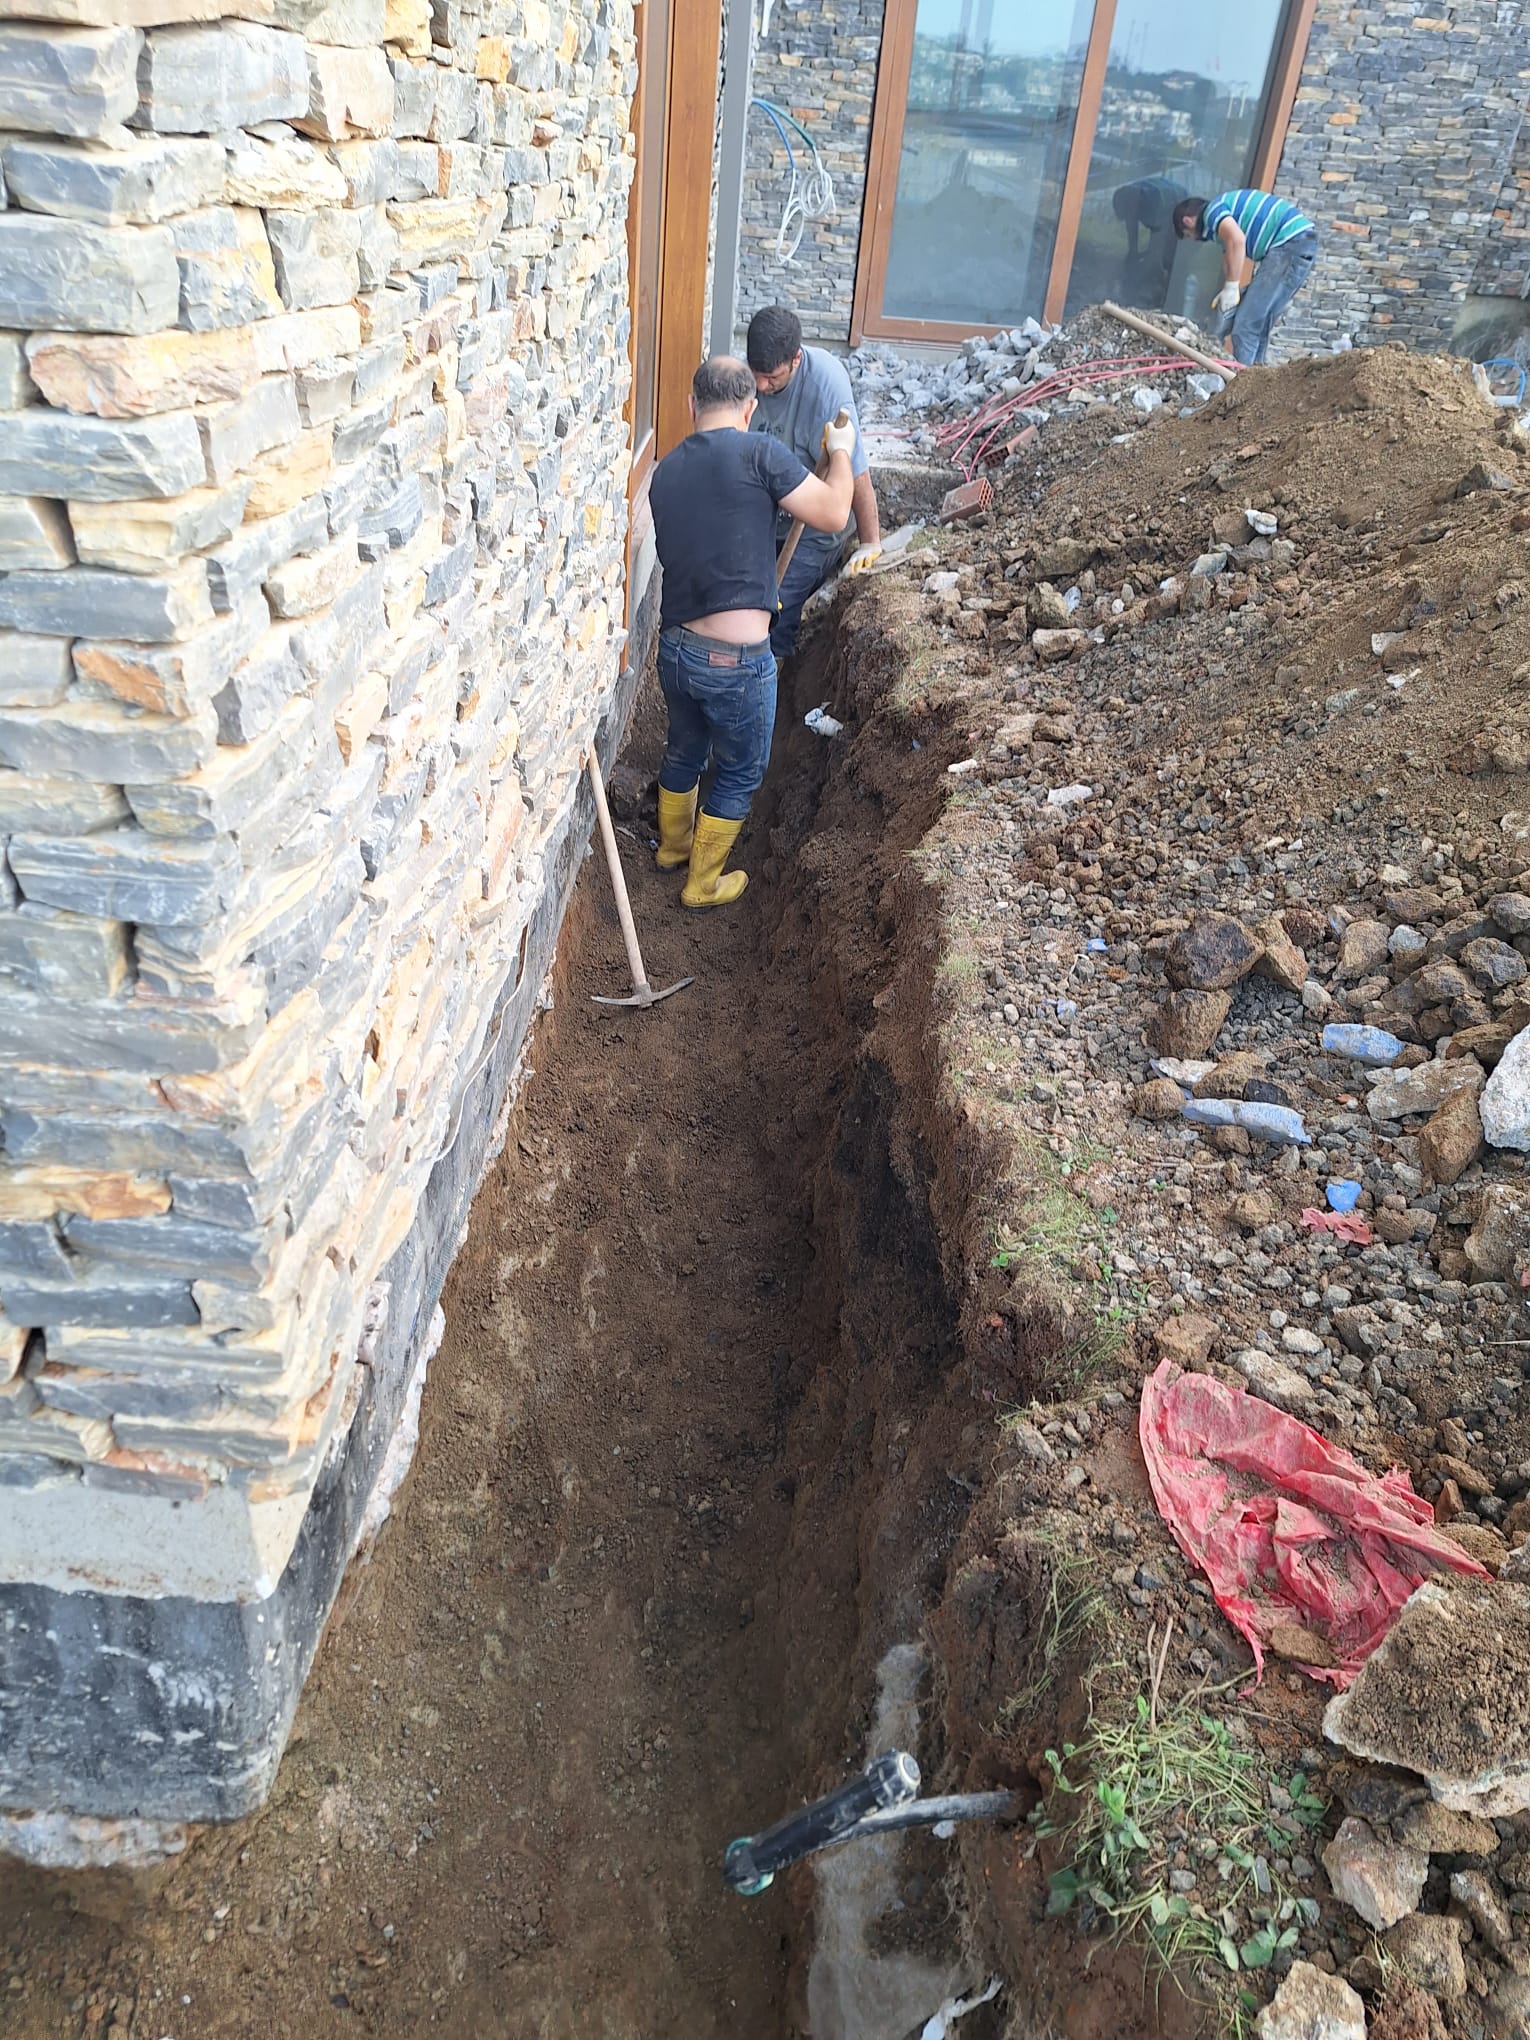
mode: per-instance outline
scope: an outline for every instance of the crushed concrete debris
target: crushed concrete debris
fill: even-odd
[[[1530,1588],[1499,1580],[1490,1584],[1444,1577],[1421,1585],[1348,1691],[1330,1701],[1323,1720],[1328,1739],[1361,1758],[1417,1773],[1444,1808],[1489,1819],[1530,1810]]]

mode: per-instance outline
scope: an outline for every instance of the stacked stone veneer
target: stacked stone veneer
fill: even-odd
[[[1373,342],[1395,337],[1420,348],[1447,345],[1480,262],[1495,238],[1502,245],[1501,196],[1512,184],[1514,158],[1530,90],[1530,37],[1521,0],[1466,0],[1432,16],[1388,4],[1336,5],[1321,0],[1281,163],[1280,184],[1321,225],[1323,246],[1314,280],[1295,302],[1284,328],[1286,346],[1323,345],[1342,332]]]
[[[798,7],[779,5],[772,12],[769,33],[754,51],[753,93],[788,108],[814,138],[835,186],[836,216],[830,221],[808,221],[795,257],[783,265],[776,251],[777,236],[789,186],[788,158],[773,123],[757,109],[750,113],[746,141],[737,313],[740,333],[755,310],[774,302],[788,302],[798,313],[809,336],[841,341],[849,332],[864,197],[872,108],[883,19],[883,0],[804,0]],[[812,168],[810,156],[799,135],[791,134],[800,177]]]
[[[220,20],[207,0],[32,0],[30,21],[4,0],[0,52],[0,1304],[0,1805],[175,1816],[237,1811],[260,1796],[409,1380],[553,941],[580,841],[581,754],[600,723],[619,724],[625,492],[627,118],[634,68],[630,0],[252,0]]]
[[[1480,257],[1469,288],[1478,295],[1522,298],[1530,297],[1530,108],[1526,112],[1508,171],[1489,222]]]
[[[1319,0],[1277,185],[1311,211],[1324,233],[1320,268],[1281,326],[1285,347],[1327,346],[1343,333],[1365,343],[1400,338],[1423,348],[1448,343],[1467,292],[1522,296],[1530,276],[1530,25],[1522,0],[1466,0],[1431,15],[1387,0]],[[755,59],[755,90],[790,107],[817,138],[835,179],[840,214],[832,224],[808,227],[795,262],[782,266],[773,245],[787,182],[785,153],[771,126],[756,112],[749,128],[739,287],[740,325],[759,304],[785,297],[797,307],[809,332],[839,342],[849,331],[883,10],[882,0],[803,0],[801,7],[778,7]]]

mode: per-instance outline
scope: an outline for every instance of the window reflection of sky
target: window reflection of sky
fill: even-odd
[[[1262,29],[1252,31],[1246,10],[1229,11],[1224,0],[1177,0],[1175,7],[1145,6],[1133,21],[1123,47],[1119,21],[1112,39],[1112,60],[1132,69],[1151,72],[1191,68],[1234,96],[1262,90],[1267,41]],[[1081,58],[1090,32],[1091,10],[1052,0],[1038,6],[1030,0],[919,0],[916,35],[945,41],[965,34],[965,46],[999,58],[1014,57],[1059,61],[1068,56]]]

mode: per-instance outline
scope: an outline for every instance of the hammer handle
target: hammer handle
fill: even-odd
[[[794,520],[787,537],[778,555],[777,566],[777,584],[780,588],[802,536],[804,528],[803,521],[799,518]],[[830,457],[826,449],[820,459],[815,470],[816,477],[823,480],[827,474]],[[848,412],[842,408],[833,421],[835,427],[844,427],[850,423]]]

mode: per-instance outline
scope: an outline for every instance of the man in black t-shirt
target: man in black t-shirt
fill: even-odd
[[[777,675],[768,635],[777,610],[775,525],[778,506],[816,531],[840,531],[851,509],[853,428],[826,427],[827,477],[819,480],[779,441],[748,431],[755,404],[755,379],[743,362],[719,355],[696,370],[689,402],[694,431],[656,467],[649,490],[657,550],[663,572],[658,668],[668,713],[667,743],[659,779],[659,867],[668,870],[689,866],[681,903],[693,907],[729,904],[744,892],[747,876],[722,870],[768,764],[775,715]],[[699,782],[710,760],[716,770],[706,810],[697,816]]]

